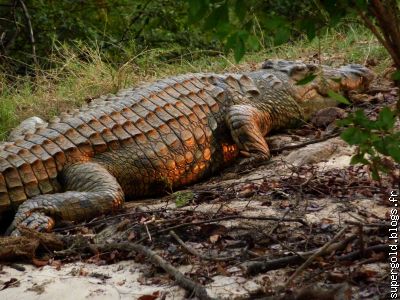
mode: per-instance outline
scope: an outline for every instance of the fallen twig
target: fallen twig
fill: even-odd
[[[324,136],[324,137],[307,141],[293,145],[289,145],[278,148],[272,149],[269,151],[273,154],[277,154],[280,153],[285,150],[291,150],[300,148],[308,145],[317,143],[325,141],[332,138],[336,137],[340,135],[340,132],[337,132],[332,134]]]
[[[359,226],[362,225],[364,227],[381,227],[386,228],[390,227],[390,223],[386,222],[378,223],[372,223],[358,222],[349,220],[345,220],[344,223],[351,225]]]
[[[46,249],[51,250],[58,250],[63,248],[64,244],[58,237],[53,234],[49,233],[41,233],[35,230],[23,227],[19,227],[18,229],[22,236],[8,236],[0,237],[0,261],[10,261],[18,259],[32,259],[36,256],[36,252],[40,245]]]
[[[268,233],[268,235],[272,235],[275,231],[276,230],[277,230],[280,225],[281,220],[283,220],[289,212],[291,210],[287,209],[284,213],[280,220],[277,221],[274,227],[272,227]]]
[[[106,223],[111,220],[129,216],[158,213],[162,212],[166,212],[168,209],[164,208],[163,209],[159,209],[143,211],[139,211],[124,213],[122,213],[110,216],[100,219],[93,219],[92,221],[85,223],[81,223],[73,225],[57,228],[54,229],[53,232],[63,232],[74,229],[87,226],[93,226]]]
[[[102,251],[110,251],[114,250],[127,251],[133,251],[138,252],[144,255],[148,258],[151,263],[163,269],[170,275],[174,278],[177,284],[186,290],[193,294],[199,299],[209,300],[212,299],[207,293],[206,289],[201,285],[195,282],[183,274],[173,266],[162,258],[149,248],[142,245],[132,243],[128,242],[123,242],[119,243],[113,243],[101,245],[93,245]]]
[[[11,263],[9,264],[5,264],[9,267],[21,272],[26,271],[26,268],[23,266],[15,263]]]
[[[297,222],[303,225],[308,227],[309,225],[303,219],[299,218],[284,218],[284,219],[276,217],[263,217],[249,216],[235,215],[233,216],[229,216],[212,219],[203,221],[195,222],[182,223],[182,224],[172,226],[168,228],[157,231],[157,234],[159,234],[186,227],[199,225],[217,222],[229,220],[239,219],[254,220],[270,221],[289,222]]]
[[[345,255],[337,256],[335,256],[335,260],[336,259],[339,261],[344,261],[353,260],[358,258],[363,257],[371,253],[372,252],[385,252],[387,253],[389,249],[389,245],[385,244],[378,244],[380,245],[376,245],[368,247],[363,250],[364,253],[363,254],[361,250],[354,251]]]
[[[198,252],[194,249],[186,244],[185,243],[175,232],[171,230],[169,233],[185,250],[191,254],[200,258],[200,259],[212,261],[227,261],[232,260],[235,258],[233,257],[217,257],[205,255]]]
[[[348,228],[347,226],[346,226],[333,237],[333,238],[317,251],[310,256],[291,276],[287,281],[285,285],[287,287],[292,283],[294,279],[304,271],[304,269],[308,267],[317,257],[323,255],[330,246],[338,240],[345,232]]]
[[[316,253],[320,251],[319,256],[328,255],[334,251],[342,249],[350,242],[356,239],[357,235],[353,235],[340,242],[333,243],[327,248],[321,252],[321,248],[320,248],[305,252],[300,252],[296,255],[274,259],[270,260],[245,262],[240,265],[244,270],[246,274],[250,275],[254,275],[259,273],[277,269],[285,267],[289,265],[294,265],[299,264]]]

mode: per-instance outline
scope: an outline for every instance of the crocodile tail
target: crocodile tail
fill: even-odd
[[[48,154],[41,146],[22,140],[14,142],[8,142],[0,144],[0,213],[9,210],[14,210],[23,202],[27,199],[42,194],[52,193],[60,189],[57,180],[58,171],[53,157]]]

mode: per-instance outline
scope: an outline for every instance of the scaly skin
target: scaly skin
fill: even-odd
[[[23,225],[43,231],[51,230],[60,220],[81,221],[120,208],[125,200],[163,193],[168,189],[175,189],[195,182],[224,167],[241,155],[244,162],[269,159],[270,154],[264,136],[272,130],[286,128],[307,119],[313,112],[325,107],[334,106],[335,102],[325,97],[327,90],[339,91],[364,88],[373,77],[369,70],[358,65],[352,65],[336,69],[285,61],[267,61],[261,70],[244,74],[191,74],[161,80],[146,86],[121,91],[115,96],[108,96],[95,100],[86,107],[72,113],[65,113],[47,124],[39,120],[36,125],[20,125],[11,141],[0,145],[0,213],[9,210],[17,210],[15,218],[7,232],[17,234],[16,226]],[[318,78],[305,86],[295,85],[297,81],[312,73],[319,74]]]

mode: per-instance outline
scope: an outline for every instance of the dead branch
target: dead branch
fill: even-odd
[[[22,236],[16,237],[0,237],[0,261],[12,261],[18,259],[31,259],[35,256],[36,250],[39,246],[39,240],[35,239],[35,240]]]
[[[63,227],[56,228],[52,231],[55,232],[63,232],[78,228],[85,226],[93,226],[101,224],[106,224],[108,221],[121,218],[124,217],[135,216],[145,214],[150,214],[162,212],[165,212],[169,209],[165,208],[161,209],[150,210],[144,211],[139,211],[124,213],[117,214],[109,216],[104,218],[98,219],[94,219],[90,222],[77,224]]]
[[[185,243],[172,229],[169,233],[187,252],[204,260],[213,261],[227,261],[232,260],[235,258],[233,257],[216,257],[212,256],[204,255],[198,252],[194,249],[186,244]]]
[[[398,53],[400,52],[400,42],[399,44],[400,36],[400,25],[397,18],[398,8],[394,1],[384,1],[385,5],[381,0],[372,0],[370,4],[370,10],[373,14],[377,21],[380,26],[382,32],[385,37],[385,40],[389,43],[391,47],[397,54],[397,59],[399,59]],[[400,67],[397,60],[393,58],[395,61],[397,66]]]
[[[32,57],[35,65],[38,66],[38,62],[36,52],[36,45],[31,19],[29,12],[23,0],[18,0],[24,13],[24,14],[26,21],[28,27],[30,40],[32,49]]]
[[[155,233],[159,235],[159,234],[186,227],[193,226],[223,221],[230,220],[238,219],[251,220],[270,221],[289,222],[297,222],[305,226],[309,227],[308,223],[303,220],[304,219],[298,218],[289,218],[267,217],[263,217],[235,215],[236,216],[229,216],[212,219],[203,221],[196,222],[192,222],[184,223],[160,230]]]
[[[360,225],[364,227],[375,227],[388,228],[390,227],[390,223],[386,222],[376,223],[368,223],[353,221],[349,220],[345,220],[344,223],[347,224],[351,225],[360,226]]]
[[[9,267],[16,270],[21,272],[26,271],[26,268],[23,266],[19,264],[15,263],[7,263],[9,264],[5,264]]]
[[[141,18],[142,18],[146,11],[147,6],[152,2],[152,0],[148,0],[142,7],[140,12],[134,17],[132,18],[122,35],[120,39],[117,43],[118,44],[126,40],[126,36],[131,28],[132,25],[136,24],[137,21]],[[143,25],[142,28],[138,30],[138,31],[135,35],[135,39],[137,39],[144,28],[143,29]]]
[[[330,134],[318,139],[315,139],[300,143],[293,145],[289,145],[274,149],[270,149],[271,153],[276,154],[280,153],[285,150],[292,150],[300,148],[308,145],[317,143],[325,141],[332,138],[336,137],[340,135],[340,132],[335,132],[337,133]]]
[[[19,227],[19,230],[22,236],[10,236],[0,237],[0,261],[10,261],[18,259],[33,259],[36,255],[37,249],[41,246],[47,249],[54,250],[62,249],[64,247],[64,243],[56,236],[53,234],[45,233],[41,233],[29,228]]]
[[[358,12],[359,15],[363,21],[364,25],[372,32],[381,44],[382,44],[392,57],[396,57],[397,55],[387,42],[382,36],[379,31],[369,18],[367,17],[365,13],[361,12]]]
[[[358,258],[365,257],[365,256],[370,254],[373,252],[383,252],[387,253],[389,250],[389,245],[385,244],[378,244],[380,245],[376,245],[365,248],[363,252],[363,254],[361,250],[354,251],[345,255],[339,256],[335,256],[335,258],[339,261],[349,261],[354,260]]]
[[[331,240],[322,247],[308,258],[307,261],[302,264],[291,276],[287,281],[285,285],[288,287],[298,275],[299,275],[318,257],[325,254],[328,248],[329,249],[331,245],[337,241],[346,231],[349,228],[346,226],[334,236],[332,240]],[[329,251],[332,252],[332,251],[333,250]]]
[[[5,18],[1,20],[15,24],[15,30],[11,37],[7,40],[9,41],[4,41],[5,37],[6,36],[2,36],[0,41],[2,48],[2,54],[0,51],[0,58],[2,59],[9,54],[8,53],[8,52],[10,48],[14,45],[16,38],[17,38],[20,31],[19,29],[19,25],[16,16],[16,4],[14,1],[12,4],[7,5],[3,5],[6,7],[10,7],[11,13],[10,21]]]
[[[315,299],[333,300],[338,299],[350,299],[348,295],[351,295],[351,286],[347,283],[342,283],[340,284],[329,285],[328,288],[324,288],[318,287],[312,284],[302,288],[298,291],[294,291],[294,300]],[[278,300],[284,300],[288,298],[285,297]]]
[[[269,236],[271,236],[275,231],[276,230],[279,228],[280,224],[280,223],[286,216],[289,212],[291,210],[286,210],[281,218],[281,219],[276,222],[275,226],[272,227],[268,233]]]
[[[102,251],[110,251],[114,250],[125,251],[132,251],[137,252],[147,257],[150,262],[166,271],[169,275],[173,277],[178,285],[193,294],[200,299],[209,300],[213,299],[207,293],[206,289],[201,285],[195,282],[183,274],[173,266],[162,258],[149,248],[142,245],[132,243],[128,242],[123,242],[119,243],[113,243],[101,245],[93,245],[97,248]]]
[[[392,58],[397,68],[400,69],[400,58],[399,54],[400,48],[400,39],[399,17],[398,19],[399,10],[396,1],[386,1],[384,5],[381,0],[374,0],[369,2],[368,10],[369,12],[375,20],[377,25],[374,24],[370,17],[364,12],[359,9],[357,11],[365,26],[371,30],[378,40],[386,49]]]
[[[302,263],[305,259],[309,258],[316,253],[319,252],[319,256],[325,256],[330,254],[334,251],[340,250],[344,248],[347,244],[356,239],[357,235],[353,235],[340,242],[333,243],[326,248],[322,249],[324,246],[320,248],[305,252],[301,252],[296,255],[274,259],[267,261],[257,261],[245,262],[240,265],[244,270],[246,274],[250,275],[254,275],[262,272],[266,272],[272,270],[280,269],[289,265],[296,265]]]

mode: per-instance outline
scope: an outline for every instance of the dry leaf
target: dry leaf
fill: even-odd
[[[144,295],[139,297],[138,300],[155,300],[159,297],[160,293],[161,292],[157,291],[152,294],[150,295]]]
[[[37,267],[42,267],[48,265],[48,262],[50,261],[46,260],[41,260],[34,258],[32,258],[32,263]]]
[[[215,243],[220,239],[220,235],[216,234],[215,235],[211,235],[209,239],[210,239],[210,242],[214,244]]]

